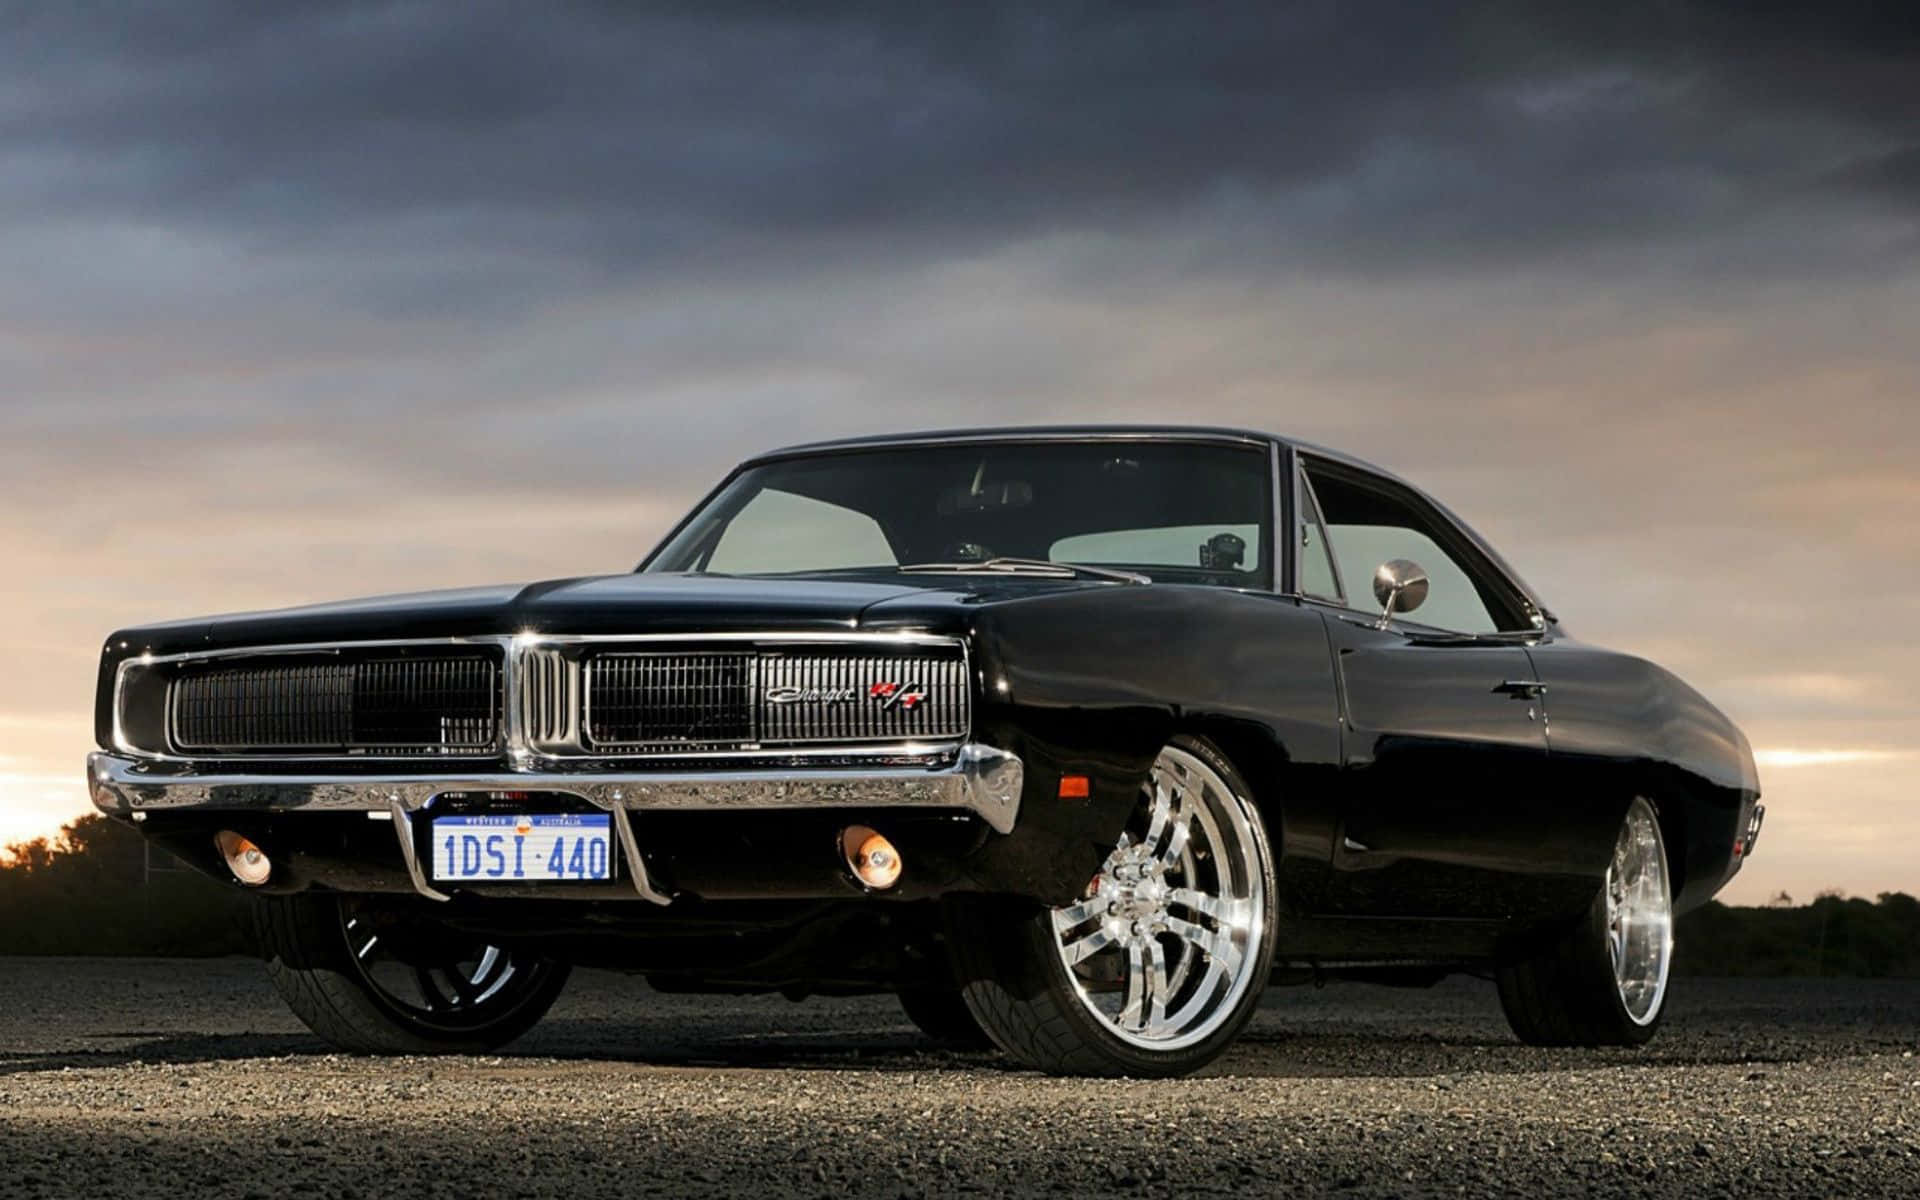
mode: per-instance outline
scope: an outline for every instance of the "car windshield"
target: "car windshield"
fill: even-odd
[[[1042,570],[1050,563],[1133,571],[1157,581],[1262,588],[1271,586],[1272,502],[1270,459],[1263,448],[1202,442],[1111,440],[970,443],[854,450],[777,460],[746,468],[698,510],[643,568],[647,571],[752,575],[986,570]]]

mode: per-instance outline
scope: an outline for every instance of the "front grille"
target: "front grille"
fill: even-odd
[[[515,650],[511,696],[503,685],[503,647],[343,647],[335,652],[256,653],[167,665],[164,693],[152,693],[155,732],[164,712],[167,747],[180,754],[295,756],[497,755],[514,745],[557,757],[643,757],[804,753],[824,765],[842,747],[855,757],[909,744],[935,745],[963,740],[970,731],[969,683],[961,645],[872,641],[785,643],[690,639],[645,644],[562,640]],[[126,712],[127,727],[143,727],[138,712]]]
[[[586,652],[584,670],[585,710],[582,749],[605,754],[717,753],[797,747],[956,740],[967,735],[970,717],[964,660],[957,646],[950,651],[870,652],[862,649],[789,649]],[[533,703],[527,712],[529,728],[557,728],[562,718],[543,703]],[[537,688],[544,698],[562,694],[535,674],[522,690]]]
[[[209,669],[181,676],[173,685],[173,740],[178,748],[196,750],[294,749],[315,750],[342,746],[352,740],[353,667],[341,664]]]
[[[241,753],[479,753],[497,746],[500,694],[497,663],[482,654],[195,666],[184,669],[170,686],[171,741],[181,751]]]
[[[641,753],[664,752],[689,748],[737,748],[754,741],[753,683],[755,660],[753,653],[647,653],[600,655],[587,663],[587,735],[589,747]]]
[[[853,741],[917,741],[959,738],[967,733],[967,686],[963,662],[958,656],[809,653],[770,656],[763,661],[760,695],[761,738],[767,742],[806,743]]]

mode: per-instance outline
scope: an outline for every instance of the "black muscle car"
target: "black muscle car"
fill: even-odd
[[[1673,916],[1714,896],[1750,855],[1762,816],[1754,763],[1744,736],[1704,698],[1656,665],[1577,641],[1484,540],[1421,491],[1351,458],[1263,434],[1215,429],[1084,428],[934,434],[820,444],[766,454],[734,470],[632,574],[386,598],[126,629],[105,645],[89,778],[94,803],[205,872],[252,891],[271,976],[301,1019],[340,1048],[380,1054],[499,1047],[541,1018],[576,963],[632,970],[661,990],[840,994],[891,990],[926,1033],[1055,1072],[1168,1076],[1204,1065],[1234,1040],[1269,982],[1343,976],[1418,985],[1458,970],[1491,973],[1517,1036],[1535,1044],[1641,1044],[1655,1032],[1667,997]]]

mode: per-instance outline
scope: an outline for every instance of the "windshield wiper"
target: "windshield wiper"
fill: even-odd
[[[984,573],[1064,578],[1087,576],[1132,584],[1151,584],[1150,576],[1135,572],[1047,560],[1015,557],[997,557],[983,561],[903,564],[895,568],[902,573]]]

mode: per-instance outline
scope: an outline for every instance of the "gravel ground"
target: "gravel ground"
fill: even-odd
[[[928,1047],[886,999],[807,1001],[662,996],[623,976],[582,972],[548,1021],[505,1057],[371,1061],[330,1055],[292,1020],[252,961],[0,960],[0,1195],[358,1197],[814,1195],[832,1197],[1064,1193],[1193,1194],[1770,1196],[1915,1195],[1920,1183],[1920,983],[1679,981],[1667,1029],[1647,1052],[1534,1052],[1511,1042],[1489,985],[1463,980],[1418,993],[1349,986],[1275,991],[1243,1043],[1202,1078],[1171,1082],[1055,1080]]]

